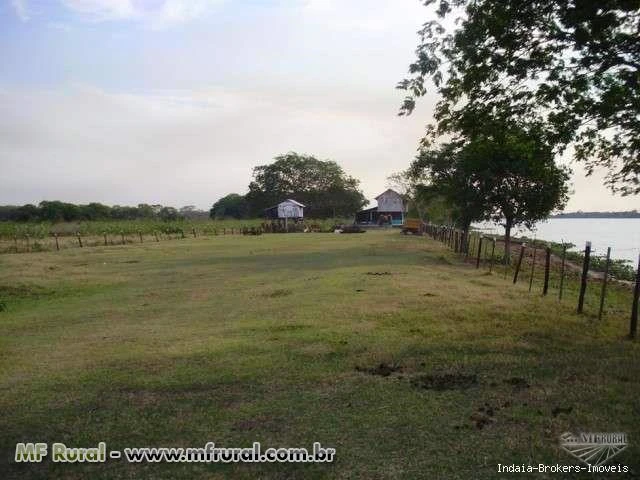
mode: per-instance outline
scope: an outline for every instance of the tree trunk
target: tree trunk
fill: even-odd
[[[510,221],[505,222],[505,227],[504,246],[505,250],[504,263],[508,265],[511,260],[511,232],[512,226]]]

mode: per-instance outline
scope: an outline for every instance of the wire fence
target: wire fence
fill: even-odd
[[[500,275],[512,283],[527,282],[529,292],[538,291],[544,296],[556,295],[559,301],[568,301],[571,297],[576,300],[576,314],[584,314],[588,311],[600,320],[615,307],[608,308],[607,298],[611,293],[611,286],[614,282],[617,288],[616,293],[631,294],[631,308],[628,335],[633,340],[637,335],[638,313],[638,301],[640,294],[640,255],[635,271],[630,267],[623,268],[617,277],[612,266],[621,264],[611,260],[612,249],[608,247],[605,255],[601,257],[594,257],[590,241],[585,242],[585,249],[577,256],[568,252],[567,245],[560,245],[540,240],[529,242],[513,241],[508,246],[503,236],[487,235],[477,231],[466,231],[443,225],[425,224],[424,229],[425,233],[434,239],[441,242],[477,269],[483,268],[492,273]],[[592,292],[595,285],[597,294],[587,295],[588,290]],[[617,297],[615,304],[619,304]]]
[[[118,232],[111,230],[98,233],[80,233],[82,232],[59,234],[54,232],[44,235],[33,236],[28,234],[5,236],[0,236],[0,254],[58,251],[73,248],[124,245],[182,239],[190,237],[232,236],[243,235],[261,235],[265,233],[325,232],[333,232],[335,221],[317,221],[311,220],[303,222],[266,222],[247,224],[238,223],[234,226],[212,226],[212,224],[190,225],[183,228],[173,228],[165,230],[145,230],[133,231],[124,229]]]
[[[640,293],[640,257],[636,271],[629,267],[623,268],[611,258],[611,248],[607,249],[606,257],[594,257],[590,242],[585,242],[585,248],[579,256],[567,250],[567,246],[539,240],[525,242],[515,241],[508,247],[503,236],[489,235],[473,230],[468,232],[445,225],[426,224],[423,231],[434,239],[443,243],[466,261],[495,274],[501,275],[513,283],[527,281],[529,291],[540,290],[543,296],[554,294],[561,301],[577,296],[576,310],[578,314],[597,311],[597,318],[601,319],[608,313],[615,313],[608,307],[607,296],[610,292],[609,286],[614,283],[625,292],[631,292],[631,310],[629,330],[629,338],[637,338],[638,300]],[[189,237],[240,235],[260,235],[267,233],[314,231],[331,231],[316,223],[281,224],[265,222],[259,225],[199,229],[195,227],[188,229],[178,229],[169,233],[160,231],[131,233],[123,231],[116,233],[61,235],[54,233],[44,237],[31,237],[27,235],[0,238],[0,253],[20,253],[54,251],[72,248],[124,245],[182,239]],[[598,286],[599,296],[586,295],[589,284]]]

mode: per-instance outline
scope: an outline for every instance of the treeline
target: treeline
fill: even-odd
[[[20,206],[5,205],[0,207],[0,221],[31,222],[47,221],[52,222],[75,221],[114,220],[133,220],[152,219],[168,221],[186,219],[207,218],[207,212],[201,211],[192,206],[186,206],[179,209],[170,206],[141,204],[137,206],[110,206],[95,202],[87,204],[75,204],[58,201],[42,201],[38,205],[28,204]]]
[[[611,212],[582,212],[582,211],[562,213],[555,215],[551,216],[551,218],[640,218],[640,213],[636,210],[629,210],[631,211]]]
[[[359,188],[359,180],[347,175],[335,161],[319,160],[312,156],[290,152],[276,157],[271,164],[256,166],[253,170],[253,177],[248,186],[248,193],[244,195],[233,193],[220,198],[209,211],[198,210],[193,206],[186,206],[179,209],[170,206],[142,204],[135,206],[109,206],[94,202],[80,205],[58,201],[42,201],[38,205],[0,206],[0,221],[29,222],[62,222],[108,220],[140,220],[151,219],[169,221],[184,219],[223,219],[227,218],[244,219],[264,217],[264,210],[290,198],[305,205],[304,217],[318,219],[351,217],[367,203]]]

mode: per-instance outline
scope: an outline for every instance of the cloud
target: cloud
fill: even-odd
[[[397,2],[382,0],[305,0],[302,4],[302,11],[308,20],[319,22],[329,28],[348,31],[386,32],[396,30],[400,27],[406,27],[408,18],[423,18],[428,10],[418,1],[412,2]]]
[[[366,195],[372,197],[384,189],[386,175],[406,167],[415,150],[416,141],[423,128],[417,123],[412,127],[394,115],[396,100],[393,94],[355,103],[349,93],[325,91],[320,94],[301,90],[295,94],[269,89],[242,89],[212,88],[200,90],[155,91],[148,94],[115,93],[88,86],[76,86],[63,91],[39,91],[10,89],[0,92],[0,152],[3,174],[0,179],[4,203],[24,203],[50,199],[78,202],[99,201],[110,204],[164,203],[179,206],[193,203],[205,209],[222,195],[232,192],[245,193],[254,166],[268,163],[277,155],[292,150],[338,161],[349,174],[361,179]]]
[[[221,3],[223,0],[62,0],[63,4],[72,11],[77,13],[82,18],[88,21],[100,22],[109,21],[134,21],[142,23],[153,29],[162,29],[190,21],[202,16]]]
[[[25,22],[30,19],[29,8],[28,10],[27,0],[11,0],[11,4],[16,14],[21,21]]]

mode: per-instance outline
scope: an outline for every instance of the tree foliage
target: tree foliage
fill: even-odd
[[[209,214],[212,219],[233,218],[240,219],[248,217],[249,208],[248,203],[245,198],[245,197],[236,193],[231,193],[221,198],[213,204]]]
[[[435,112],[436,124],[430,132],[437,135],[451,133],[473,135],[479,126],[478,118],[492,118],[499,122],[516,122],[524,118],[544,125],[544,140],[558,152],[573,142],[576,160],[583,161],[589,173],[602,166],[608,171],[607,183],[615,191],[625,194],[640,194],[640,0],[425,0],[425,4],[434,7],[433,18],[422,26],[415,62],[409,68],[410,76],[397,85],[408,93],[399,114],[410,114],[417,98],[427,93],[427,80],[432,81],[441,97]],[[447,27],[457,15],[455,26]]]
[[[467,230],[473,221],[490,220],[503,223],[505,229],[505,245],[508,259],[510,250],[510,237],[512,228],[519,225],[531,227],[538,221],[547,217],[552,211],[563,208],[568,199],[569,169],[556,165],[552,148],[533,133],[519,128],[503,128],[489,135],[477,135],[465,141],[455,141],[429,149],[423,149],[412,165],[411,170],[414,176],[425,176],[428,180],[428,188],[446,198],[453,207],[453,216],[461,228]]]
[[[80,205],[58,201],[42,201],[37,206],[29,204],[21,206],[0,206],[0,221],[18,221],[23,222],[34,221],[48,221],[52,222],[105,220],[107,219],[118,220],[163,219],[178,219],[182,217],[175,208],[156,205],[140,204],[136,207],[130,206],[108,206],[95,202]]]
[[[311,156],[291,152],[275,157],[274,163],[255,167],[253,171],[253,180],[249,185],[249,191],[246,198],[252,216],[262,216],[263,210],[291,197],[305,205],[305,216],[316,218],[325,218],[333,216],[349,216],[358,211],[366,202],[362,192],[358,189],[359,181],[345,174],[342,168],[335,161],[323,161]]]
[[[461,228],[467,232],[473,221],[481,220],[486,216],[487,204],[486,183],[484,179],[485,166],[468,155],[464,155],[464,147],[462,142],[451,142],[434,147],[421,149],[416,159],[410,167],[410,174],[415,179],[424,179],[420,190],[422,195],[430,199],[444,198],[450,207],[451,219]]]

